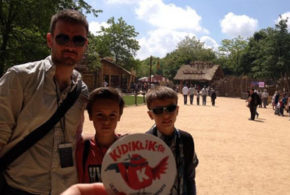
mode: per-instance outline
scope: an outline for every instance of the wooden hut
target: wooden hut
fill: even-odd
[[[214,65],[214,64],[210,62],[205,62],[197,61],[193,63],[188,65],[182,65],[177,72],[174,78],[174,80],[180,81],[181,85],[183,83],[193,83],[206,85],[210,85],[213,81],[218,80],[224,77],[224,73],[219,65]]]
[[[131,83],[135,81],[136,76],[134,72],[135,71],[130,72],[124,68],[119,65],[115,64],[112,59],[106,58],[102,58],[101,61],[101,67],[94,71],[89,71],[86,65],[79,65],[75,68],[78,70],[82,73],[82,76],[84,81],[87,85],[89,89],[90,90],[91,90],[98,87],[104,86],[104,82],[108,83],[108,87],[109,86],[116,88],[120,88],[123,92],[129,90]]]
[[[129,89],[132,82],[136,81],[135,80],[136,75],[135,74],[130,72],[124,68],[119,65],[115,64],[114,62],[109,59],[105,58],[104,57],[101,61],[102,67],[100,73],[100,80],[104,82],[105,80],[109,85],[109,86],[122,89]]]

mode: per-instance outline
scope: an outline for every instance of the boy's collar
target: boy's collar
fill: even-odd
[[[156,124],[154,124],[151,128],[153,132],[154,135],[160,137],[160,135],[165,136],[171,136],[175,134],[176,133],[179,137],[179,132],[177,128],[174,127],[174,129],[171,135],[166,135],[159,131],[157,128]]]

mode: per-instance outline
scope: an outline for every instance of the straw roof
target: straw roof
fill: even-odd
[[[207,62],[203,62],[197,61],[199,62],[194,62],[193,64],[187,65],[182,65],[177,72],[177,73],[174,78],[174,80],[184,80],[203,81],[211,81],[216,77],[223,77],[223,72],[220,67],[219,65],[215,65],[211,63]]]

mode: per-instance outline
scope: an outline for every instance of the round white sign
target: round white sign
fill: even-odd
[[[133,134],[131,135],[127,135],[117,140],[107,151],[103,160],[102,164],[101,177],[107,192],[110,194],[127,194],[125,195],[134,194],[169,194],[174,182],[176,174],[176,166],[175,159],[169,147],[162,140],[155,136],[147,134]]]

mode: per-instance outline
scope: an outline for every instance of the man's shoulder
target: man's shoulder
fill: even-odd
[[[42,79],[44,74],[43,73],[47,71],[51,67],[50,62],[45,59],[46,60],[42,60],[33,62],[24,63],[24,64],[15,65],[9,68],[5,74],[5,80],[14,82],[14,81],[18,80],[19,83],[24,86],[27,85],[27,82],[34,82],[34,84],[37,80]]]
[[[43,69],[46,70],[47,70],[51,67],[51,63],[46,59],[45,59],[37,61],[29,62],[22,64],[15,65],[10,68],[9,67],[9,71],[21,74],[32,74]]]

